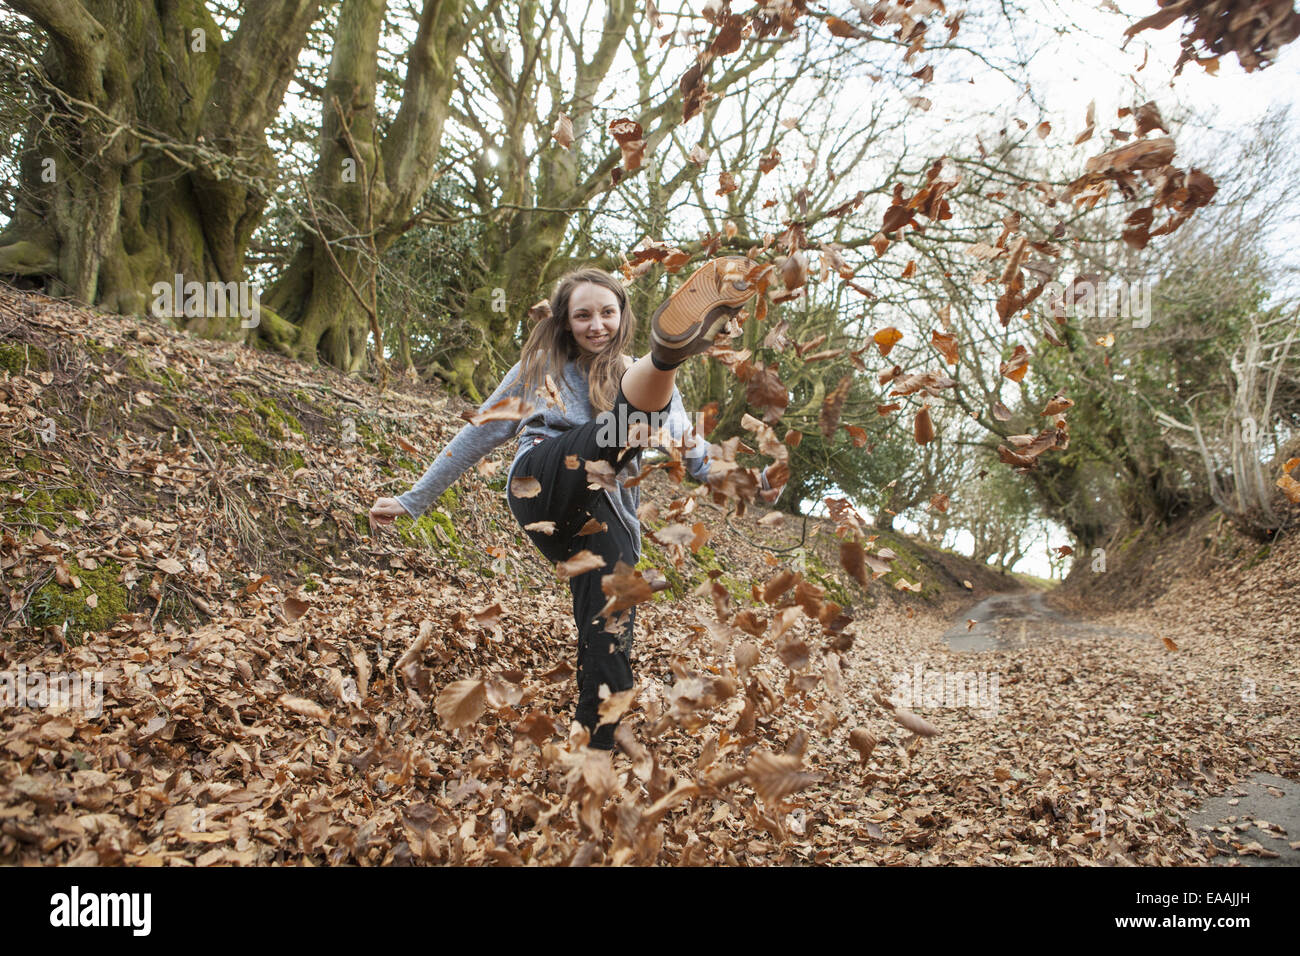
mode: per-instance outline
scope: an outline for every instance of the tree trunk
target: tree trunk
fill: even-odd
[[[371,319],[366,302],[372,301],[378,258],[408,227],[413,209],[433,181],[439,145],[455,78],[455,61],[473,24],[466,17],[462,0],[425,0],[417,33],[405,58],[408,66],[399,113],[381,141],[375,107],[379,38],[387,0],[344,0],[340,9],[329,76],[325,88],[321,137],[309,209],[314,229],[301,232],[299,251],[267,296],[273,316],[258,329],[263,342],[302,361],[321,361],[351,373],[364,368]],[[343,236],[361,237],[361,241],[339,241]]]
[[[155,5],[117,0],[12,0],[12,6],[35,22],[51,39],[40,68],[50,83],[39,91],[56,106],[50,118],[38,107],[24,137],[16,215],[0,238],[0,274],[28,276],[53,294],[67,296],[120,313],[181,312],[176,322],[205,335],[242,337],[243,314],[232,314],[232,302],[205,292],[189,308],[155,292],[156,283],[174,291],[177,283],[237,283],[244,279],[244,252],[264,206],[257,180],[275,174],[263,132],[279,106],[320,0],[269,0],[253,5],[228,43],[200,0]]]

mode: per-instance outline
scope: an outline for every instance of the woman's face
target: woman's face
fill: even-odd
[[[585,282],[574,287],[570,297],[569,306],[568,327],[583,354],[595,354],[601,352],[612,342],[621,322],[621,313],[618,298],[612,290],[596,283]]]

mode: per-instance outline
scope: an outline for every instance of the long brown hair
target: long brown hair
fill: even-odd
[[[631,348],[634,341],[636,320],[625,287],[609,273],[597,268],[583,268],[564,274],[557,282],[550,299],[550,315],[540,320],[530,333],[524,346],[520,376],[525,399],[531,401],[540,393],[544,395],[545,376],[549,374],[558,386],[566,363],[576,359],[588,375],[590,404],[596,412],[612,410],[625,367],[623,357],[625,350]],[[569,303],[574,289],[584,283],[593,283],[613,291],[620,307],[620,325],[609,344],[593,358],[581,350],[569,328]]]

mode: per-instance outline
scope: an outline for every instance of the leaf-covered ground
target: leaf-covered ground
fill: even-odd
[[[951,651],[943,635],[976,599],[1017,588],[1016,582],[895,534],[875,541],[896,554],[889,571],[862,587],[839,569],[840,545],[830,521],[759,523],[762,507],[738,516],[658,471],[643,484],[647,532],[676,520],[703,524],[709,539],[695,551],[646,541],[646,557],[673,585],[637,610],[636,694],[612,698],[607,707],[626,710],[615,755],[584,748],[585,730],[572,729],[574,632],[568,591],[513,524],[499,487],[509,447],[457,484],[437,516],[372,535],[363,517],[374,496],[403,491],[458,428],[460,406],[423,387],[375,388],[268,356],[0,291],[0,435],[5,447],[0,577],[7,606],[0,670],[103,672],[103,711],[6,707],[0,717],[0,862],[196,865],[292,863],[719,864],[1199,864],[1226,847],[1183,821],[1197,801],[1259,771],[1297,778],[1296,669],[1290,647],[1300,606],[1300,556],[1294,536],[1240,562],[1212,553],[1198,568],[1173,568],[1151,598],[1104,618],[1078,585],[1049,597],[1061,615],[1030,628],[1008,619],[1015,646],[986,652]],[[898,674],[997,677],[995,707],[900,705]]]

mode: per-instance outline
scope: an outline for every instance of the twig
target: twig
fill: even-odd
[[[186,432],[190,439],[201,453],[203,457],[214,470],[218,467],[194,435],[191,429],[187,427]]]

